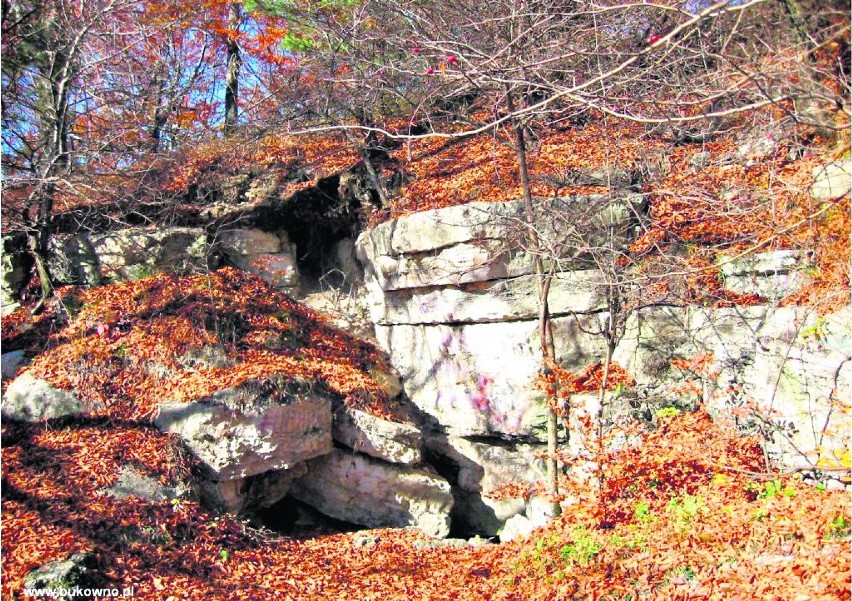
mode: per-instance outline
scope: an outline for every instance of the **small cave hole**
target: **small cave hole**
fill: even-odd
[[[358,531],[366,528],[360,525],[333,518],[324,514],[307,504],[287,495],[272,506],[257,511],[255,517],[262,525],[271,530],[289,536],[299,538],[306,538],[315,536]]]

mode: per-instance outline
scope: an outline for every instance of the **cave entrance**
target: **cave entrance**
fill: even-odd
[[[307,538],[324,535],[358,531],[368,529],[364,526],[333,518],[322,513],[305,503],[288,495],[271,506],[256,511],[254,515],[255,519],[268,529],[290,537],[299,538]]]
[[[316,186],[296,193],[277,209],[275,219],[279,228],[284,230],[296,247],[302,292],[311,292],[331,288],[338,289],[354,285],[360,278],[360,267],[354,257],[354,241],[363,229],[366,215],[378,202],[378,196],[356,172],[351,171],[319,180]],[[270,223],[260,223],[266,230]]]

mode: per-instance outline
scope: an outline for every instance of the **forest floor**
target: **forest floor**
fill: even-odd
[[[29,370],[102,403],[98,411],[35,425],[5,421],[2,427],[2,598],[23,599],[24,578],[35,568],[75,553],[89,553],[88,579],[92,587],[132,587],[135,599],[513,599],[848,599],[850,594],[850,517],[848,493],[798,474],[769,472],[758,442],[715,423],[704,411],[660,414],[653,422],[626,425],[635,443],[597,456],[603,477],[595,484],[563,480],[564,514],[525,541],[458,548],[414,545],[426,535],[407,529],[307,533],[294,537],[209,511],[190,498],[159,501],[113,497],[106,492],[126,465],[170,487],[193,480],[193,461],[176,440],[151,426],[152,389],[143,365],[153,357],[165,362],[184,331],[194,345],[218,330],[211,309],[234,315],[233,279],[237,278],[245,310],[256,310],[242,326],[241,339],[249,342],[265,328],[280,328],[281,361],[292,362],[290,354],[324,341],[322,352],[293,363],[324,362],[326,370],[310,367],[350,403],[364,402],[358,388],[372,385],[362,375],[373,359],[367,347],[355,354],[309,311],[271,294],[257,279],[226,270],[204,278],[207,297],[187,295],[188,282],[178,284],[184,304],[172,302],[169,275],[76,293],[77,305],[67,296],[34,322],[22,312],[3,322],[3,340],[42,350]],[[187,377],[183,392],[194,396],[200,384]],[[222,378],[248,377],[238,366]],[[252,356],[252,349],[231,340],[232,347]],[[383,407],[360,406],[386,415]]]

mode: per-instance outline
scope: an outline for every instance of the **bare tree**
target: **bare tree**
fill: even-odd
[[[42,294],[37,311],[52,293],[52,285],[45,259],[56,195],[59,187],[68,177],[74,166],[72,155],[71,134],[75,116],[75,104],[86,101],[81,86],[82,81],[103,58],[87,54],[86,46],[96,34],[97,27],[129,4],[121,0],[109,0],[86,5],[64,2],[42,2],[18,3],[13,7],[3,7],[4,54],[4,151],[7,155],[6,169],[14,173],[13,180],[26,179],[26,195],[21,208],[21,216],[27,228],[29,250],[34,258],[41,284]]]
[[[239,85],[240,75],[240,69],[242,60],[237,35],[240,25],[242,8],[240,3],[235,2],[230,4],[228,14],[228,27],[230,34],[226,41],[226,70],[224,118],[224,132],[226,136],[231,135],[237,126],[238,118]]]
[[[842,129],[826,106],[849,116],[848,54],[838,39],[848,37],[846,8],[837,3],[804,7],[799,3],[773,3],[763,0],[709,2],[621,3],[565,2],[556,0],[490,2],[487,12],[476,2],[432,2],[376,3],[386,12],[395,14],[404,31],[386,36],[407,59],[389,66],[424,84],[426,95],[418,105],[422,121],[436,127],[431,134],[452,137],[504,131],[515,152],[525,209],[526,235],[523,245],[533,253],[539,283],[541,352],[545,367],[554,357],[548,295],[555,272],[543,258],[560,259],[535,228],[540,219],[530,181],[529,149],[536,128],[585,119],[591,113],[643,124],[677,144],[710,140],[748,124],[746,117],[766,106],[788,114],[791,121],[805,121],[832,131]],[[622,334],[629,305],[625,294],[638,280],[627,268],[632,263],[622,235],[610,229],[603,243],[585,244],[590,232],[567,228],[566,237],[586,249],[601,272],[607,316],[598,332],[606,341],[602,403],[613,352]],[[828,48],[839,54],[834,74],[817,65],[797,77],[802,59]],[[556,491],[555,439],[556,417],[548,419],[549,462],[548,490]],[[488,117],[480,110],[473,120],[460,109],[471,102],[479,108],[492,107]],[[434,117],[443,112],[455,118],[450,126]],[[790,36],[791,26],[800,33]]]

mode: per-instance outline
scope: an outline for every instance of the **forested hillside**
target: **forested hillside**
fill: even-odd
[[[2,2],[2,410],[2,596],[14,600],[64,591],[65,598],[224,599],[846,599],[850,593],[850,445],[852,370],[850,299],[850,25],[848,4],[805,0],[538,1],[278,0],[229,1],[36,0]]]

